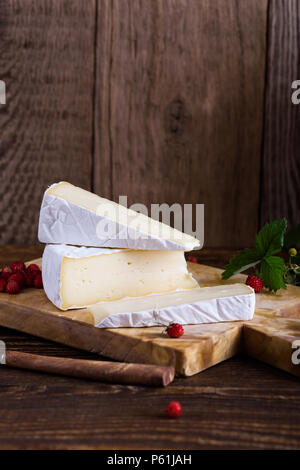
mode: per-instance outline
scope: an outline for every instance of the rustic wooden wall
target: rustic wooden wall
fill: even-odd
[[[90,189],[91,181],[93,117],[93,98],[95,5],[93,1],[78,0],[50,1],[28,0],[0,0],[0,78],[6,82],[7,96],[7,104],[0,107],[0,211],[0,242],[25,244],[37,242],[37,226],[39,209],[43,192],[49,183],[64,179],[69,180]]]
[[[35,243],[39,206],[44,188],[52,182],[64,179],[116,200],[119,195],[127,195],[130,203],[205,203],[205,246],[245,246],[251,244],[260,222],[284,213],[295,223],[297,216],[297,200],[299,184],[296,127],[300,109],[286,102],[280,93],[287,83],[290,95],[290,77],[299,71],[297,43],[300,13],[296,0],[213,0],[57,0],[41,2],[37,0],[0,0],[0,78],[7,84],[7,105],[0,105],[0,243]],[[293,171],[284,169],[287,154]],[[292,44],[295,48],[290,54],[285,53]],[[282,109],[288,116],[287,122],[282,115]],[[281,200],[276,189],[282,190]]]
[[[293,91],[291,87],[292,82],[300,79],[300,0],[271,0],[270,4],[268,32],[269,36],[267,80],[263,164],[261,206],[261,223],[285,216],[289,221],[290,227],[300,223],[300,105],[291,104],[291,96]]]
[[[262,0],[241,2],[233,0],[179,0],[123,1],[99,0],[99,9],[96,102],[96,138],[94,184],[95,191],[117,199],[120,194],[127,194],[130,202],[201,203],[205,203],[205,238],[209,245],[242,246],[251,243],[258,226],[258,211],[260,156],[262,133],[267,2]]]

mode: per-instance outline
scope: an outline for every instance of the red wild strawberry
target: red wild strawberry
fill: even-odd
[[[173,401],[169,403],[165,410],[168,417],[172,418],[176,418],[180,416],[182,411],[182,409],[180,403],[176,401]]]
[[[173,338],[177,338],[181,337],[184,333],[184,329],[181,324],[177,323],[171,323],[167,326],[166,330],[169,337]]]
[[[12,271],[10,267],[8,266],[4,266],[2,269],[1,274],[1,278],[5,279],[6,281],[8,278],[12,273]]]
[[[189,256],[187,260],[190,262],[194,263],[198,263],[197,257],[193,256]]]
[[[0,292],[4,292],[6,289],[6,280],[2,278],[0,278]]]
[[[19,271],[20,272],[16,272],[10,275],[8,279],[8,282],[12,280],[17,281],[20,286],[20,288],[23,288],[25,283],[25,281],[23,273]]]
[[[253,288],[256,293],[260,292],[264,286],[262,279],[255,275],[250,275],[247,277],[246,284],[247,285]]]
[[[24,263],[22,262],[15,262],[11,264],[10,267],[13,273],[22,272],[24,272],[26,268]]]
[[[42,276],[41,273],[38,273],[34,278],[33,284],[35,288],[43,288]]]
[[[11,280],[7,282],[6,288],[6,292],[11,295],[16,294],[20,291],[20,286],[18,282],[14,280]]]
[[[34,278],[34,272],[36,271],[29,272],[31,271],[25,271],[24,275],[25,285],[27,287],[31,287],[33,286]]]
[[[34,274],[35,276],[35,273],[39,273],[41,271],[39,266],[36,264],[30,264],[26,269],[26,271]]]

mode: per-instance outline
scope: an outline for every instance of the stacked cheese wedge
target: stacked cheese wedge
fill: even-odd
[[[254,312],[255,296],[251,288],[241,284],[208,288],[201,288],[188,271],[183,253],[200,245],[197,239],[141,214],[65,182],[60,182],[49,187],[44,194],[39,221],[39,240],[47,244],[43,254],[42,271],[44,288],[47,296],[61,310],[89,307],[94,316],[96,326],[103,327],[153,326],[162,323],[179,322],[183,324],[190,324],[222,321],[245,320],[252,318]]]

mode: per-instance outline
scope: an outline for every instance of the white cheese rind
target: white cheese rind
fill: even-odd
[[[61,293],[61,268],[62,262],[65,257],[76,258],[87,257],[97,255],[101,253],[105,254],[109,254],[120,250],[81,247],[77,247],[64,245],[47,245],[43,253],[42,262],[42,272],[43,284],[46,295],[52,303],[61,309],[62,304]]]
[[[181,250],[188,251],[200,246],[200,242],[195,238],[177,231],[165,226],[170,232],[174,239],[157,236],[108,218],[100,214],[95,211],[71,202],[63,198],[48,193],[49,190],[60,184],[68,184],[66,183],[57,183],[49,187],[45,193],[43,199],[40,212],[38,236],[40,242],[50,244],[63,244],[96,247],[123,248],[150,250]],[[115,234],[114,238],[103,231],[99,232],[99,226],[106,225],[114,229]],[[157,222],[152,219],[148,218],[149,223],[153,223],[157,228]],[[99,197],[99,202],[105,201],[109,204],[112,202]],[[182,235],[182,240],[178,241],[178,237]],[[76,188],[77,192],[81,188]]]
[[[183,301],[189,297],[189,292],[187,291],[169,294],[147,296],[147,303],[153,305],[152,309],[137,311],[134,310],[107,315],[105,303],[101,303],[88,309],[94,315],[95,325],[100,328],[146,327],[155,326],[159,324],[163,324],[167,325],[172,322],[177,322],[181,324],[194,324],[249,320],[253,318],[255,307],[255,295],[254,290],[247,286],[235,284],[226,286],[227,291],[224,293],[224,286],[220,286],[218,295],[218,288],[214,287],[201,288],[193,290],[192,295],[194,298],[199,291],[199,298],[189,303],[181,303],[177,305],[165,305],[161,307],[158,306],[161,300],[168,296],[168,302],[173,302],[170,298],[174,294],[174,299],[180,295]],[[130,301],[124,301],[130,304],[135,304],[132,298]],[[136,299],[137,308],[140,300]],[[241,291],[245,293],[236,293]]]
[[[42,262],[42,272],[44,288],[47,296],[60,310],[66,310],[74,308],[81,308],[105,301],[111,302],[128,297],[132,298],[157,293],[169,292],[178,289],[196,289],[199,285],[188,272],[183,251],[151,251],[119,249],[77,247],[65,245],[47,245],[44,251]]]

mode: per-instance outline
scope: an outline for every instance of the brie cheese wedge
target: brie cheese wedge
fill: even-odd
[[[137,297],[157,293],[169,292],[178,289],[192,289],[197,288],[198,284],[188,272],[183,251],[157,251],[79,247],[64,245],[46,245],[42,260],[42,273],[44,289],[48,298],[59,308],[63,310],[85,307],[103,301],[112,301],[128,297]]]
[[[174,322],[182,324],[194,324],[249,320],[253,318],[255,306],[255,294],[252,288],[244,284],[235,284],[207,287],[156,295],[152,295],[133,299],[125,299],[112,302],[103,302],[89,308],[89,312],[93,314],[95,326],[101,328],[146,327],[164,325]]]
[[[148,250],[177,250],[188,251],[200,246],[200,241],[171,227],[116,203],[103,198],[66,182],[60,182],[49,187],[44,195],[40,212],[38,236],[40,242],[52,244],[64,244],[94,247],[126,248]]]

